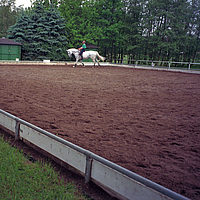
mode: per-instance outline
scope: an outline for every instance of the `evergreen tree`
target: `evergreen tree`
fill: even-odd
[[[55,60],[67,60],[66,54],[67,44],[65,26],[65,20],[61,17],[60,12],[56,9],[54,5],[50,5],[50,7],[46,10],[43,4],[37,3],[29,13],[22,13],[18,19],[16,24],[9,29],[10,33],[9,38],[14,40],[23,44],[22,49],[23,60],[42,60],[46,59]]]
[[[42,4],[44,7],[49,8],[50,6],[50,5],[54,4],[52,5],[58,6],[58,1],[60,0],[30,0],[32,5]]]
[[[9,28],[9,34],[8,38],[20,43],[23,44],[22,49],[23,54],[22,55],[22,59],[27,56],[27,52],[29,52],[29,44],[31,33],[32,35],[31,31],[30,26],[31,28],[31,20],[28,15],[25,11],[22,11],[21,15],[18,17],[17,21],[14,25]],[[31,60],[30,58],[29,60]]]

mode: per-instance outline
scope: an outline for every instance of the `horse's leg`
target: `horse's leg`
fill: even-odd
[[[97,64],[98,62],[99,67],[100,65],[99,60],[96,58],[95,57]]]
[[[76,59],[75,65],[72,67],[76,67],[78,62],[78,59]]]
[[[84,64],[81,59],[81,62],[83,66],[84,68],[85,66]]]
[[[94,66],[92,67],[95,67],[95,57],[91,57],[92,61],[94,62]]]

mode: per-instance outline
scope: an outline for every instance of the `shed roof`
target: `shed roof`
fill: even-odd
[[[22,45],[22,44],[8,39],[3,37],[4,38],[0,38],[0,44],[9,45]]]
[[[86,47],[90,49],[97,49],[100,48],[91,44],[86,44]]]

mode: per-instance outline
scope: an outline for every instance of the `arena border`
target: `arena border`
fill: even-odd
[[[166,200],[172,199],[181,200],[187,200],[189,199],[164,187],[145,178],[120,166],[105,159],[91,152],[65,140],[53,134],[31,124],[7,112],[0,109],[0,127],[11,132],[15,135],[15,139],[19,139],[23,141],[27,141],[39,148],[45,151],[54,157],[64,162],[68,165],[75,169],[81,175],[85,177],[85,183],[92,181],[103,189],[111,195],[118,198],[123,200],[128,199],[132,200],[143,199]]]
[[[67,65],[67,62],[63,62],[59,61],[58,62],[54,61],[52,62],[48,60],[44,61],[46,60],[42,61],[12,61],[0,60],[0,65]]]
[[[179,72],[185,73],[200,74],[200,70],[186,69],[175,68],[169,67],[171,68],[165,67],[161,67],[157,66],[151,67],[153,66],[146,66],[131,64],[120,64],[105,62],[100,62],[101,66],[112,67],[120,67],[125,68],[140,69],[155,70],[162,71]],[[87,66],[91,66],[94,64],[92,63],[88,63],[90,62],[86,63],[85,61],[84,65]],[[68,66],[69,65],[73,65],[75,63],[73,62],[66,62]],[[79,62],[78,65],[81,65]]]
[[[200,74],[200,70],[184,69],[176,68],[172,68],[155,66],[154,67],[150,66],[135,65],[133,64],[120,64],[108,63],[104,66],[111,66],[119,67],[128,68],[143,69],[153,70],[164,71],[176,72],[191,73],[196,74]],[[102,65],[103,67],[104,65],[104,64]]]
[[[105,62],[100,62],[100,64],[103,68],[103,66],[108,67],[118,67],[127,68],[142,69],[164,71],[176,72],[189,73],[196,74],[200,74],[200,70],[198,69],[194,70],[196,69],[180,68],[167,67],[151,66],[146,66],[131,64],[120,64]],[[40,61],[8,61],[0,60],[0,65],[46,65],[53,66],[57,65],[61,66],[74,65],[75,63],[76,62],[68,61],[52,61],[48,60]],[[87,66],[93,66],[93,62],[84,62],[84,65]],[[82,66],[81,62],[76,65],[78,66]],[[96,65],[97,67],[97,64]]]

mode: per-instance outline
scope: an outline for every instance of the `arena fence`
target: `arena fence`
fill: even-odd
[[[97,155],[91,152],[80,147],[44,130],[29,123],[23,120],[0,109],[0,127],[5,130],[12,133],[15,135],[15,139],[19,139],[30,142],[34,146],[43,150],[57,159],[60,160],[76,170],[81,175],[85,177],[85,183],[92,181],[101,187],[107,192],[112,195],[120,199],[127,200],[127,199],[134,200],[148,199],[159,200],[170,200],[168,199],[186,200],[187,198],[166,188],[128,170]]]
[[[116,59],[111,62],[100,62],[102,67],[103,66],[109,66],[128,67],[140,68],[149,69],[170,70],[175,71],[173,70],[180,71],[190,73],[200,73],[200,63],[179,62],[171,61],[160,61],[144,60],[140,60],[122,59],[124,60],[118,59]],[[3,65],[3,64],[10,65],[72,65],[76,62],[70,61],[52,61],[48,60],[38,61],[12,61],[0,60],[0,64]],[[93,62],[86,62],[83,64],[87,65],[93,65]],[[81,62],[77,64],[82,66]]]
[[[143,66],[160,67],[169,68],[167,69],[174,68],[179,68],[191,70],[192,69],[200,69],[200,63],[181,62],[169,61],[163,61],[145,60],[141,60],[123,59],[116,59],[111,62],[111,63],[116,64],[124,64],[128,65]]]

